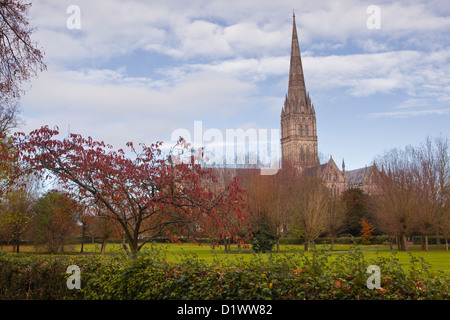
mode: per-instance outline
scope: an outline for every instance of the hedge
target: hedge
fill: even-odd
[[[408,270],[404,270],[399,264],[394,252],[390,257],[378,257],[374,260],[365,261],[362,253],[357,247],[331,261],[327,252],[315,248],[308,256],[301,251],[292,251],[282,254],[252,254],[250,261],[245,261],[237,255],[235,260],[220,260],[215,258],[213,263],[208,263],[194,255],[185,253],[181,255],[178,263],[167,262],[165,251],[153,249],[143,251],[133,261],[121,255],[103,256],[46,256],[11,254],[0,251],[0,299],[79,299],[83,300],[108,299],[175,299],[180,300],[237,299],[241,300],[272,299],[282,300],[287,299],[432,299],[443,300],[448,298],[450,280],[442,274],[436,275],[429,272],[429,266],[421,259],[411,256],[411,263]],[[81,289],[67,289],[66,282],[69,276],[66,272],[67,267],[73,263],[81,268]],[[374,264],[381,268],[381,288],[372,290],[367,288],[367,267]]]
[[[413,244],[418,245],[422,244],[422,236],[413,236],[412,239]],[[434,245],[437,244],[437,240],[438,238],[435,236],[428,236],[428,242],[430,245]],[[440,244],[445,244],[445,237],[441,237],[443,236],[439,237],[439,240]],[[447,241],[450,242],[450,238],[448,238]]]
[[[321,237],[314,240],[314,243],[319,244],[331,244],[334,239],[334,244],[362,244],[361,237],[341,237],[335,238]],[[304,239],[300,238],[280,238],[279,240],[280,244],[293,245],[300,245],[304,243]],[[389,244],[389,238],[386,234],[372,237],[372,244]]]

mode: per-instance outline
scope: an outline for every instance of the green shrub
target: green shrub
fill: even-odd
[[[177,263],[167,262],[167,252],[153,248],[142,251],[133,261],[118,255],[108,257],[102,256],[34,256],[17,255],[0,252],[0,299],[99,299],[132,300],[143,299],[212,300],[237,299],[241,300],[270,299],[361,299],[448,299],[449,279],[441,275],[432,274],[427,263],[411,254],[411,263],[406,271],[399,263],[394,250],[390,257],[378,257],[367,262],[358,247],[354,247],[348,252],[331,257],[327,251],[313,247],[310,253],[305,255],[303,251],[292,250],[282,254],[252,254],[250,261],[245,261],[239,256],[235,256],[235,260],[214,258],[211,264],[193,254],[184,253],[180,255]],[[69,290],[66,286],[66,267],[72,263],[81,267],[81,290]],[[367,267],[373,264],[381,268],[381,288],[373,290],[367,288]]]
[[[260,222],[258,225],[258,229],[250,240],[252,247],[253,252],[258,253],[267,253],[272,251],[275,244],[275,240],[274,231],[264,222]]]

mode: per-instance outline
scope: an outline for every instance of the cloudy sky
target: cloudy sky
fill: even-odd
[[[48,69],[31,82],[31,87],[21,101],[22,112],[27,124],[19,130],[30,131],[43,125],[58,126],[64,132],[80,133],[122,148],[127,141],[150,143],[161,140],[170,144],[171,134],[180,127],[193,132],[194,121],[202,121],[203,130],[212,129],[255,128],[279,129],[281,108],[287,92],[292,25],[292,12],[295,11],[306,84],[316,110],[319,151],[326,160],[331,154],[338,165],[345,159],[347,170],[362,167],[389,148],[421,143],[427,135],[450,135],[450,7],[447,0],[421,1],[305,0],[173,1],[105,0],[34,0],[30,14],[32,24],[39,27],[33,37],[44,50]],[[375,17],[366,10],[371,4],[380,7],[380,29],[369,29],[366,23]],[[72,29],[74,12],[66,13],[70,4],[80,8],[80,28]]]

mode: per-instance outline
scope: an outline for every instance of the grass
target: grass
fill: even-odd
[[[213,262],[217,259],[227,259],[232,262],[236,258],[242,259],[248,262],[252,257],[250,248],[243,249],[239,254],[236,246],[232,247],[231,253],[225,253],[223,247],[217,247],[213,249],[207,244],[202,245],[192,244],[150,244],[143,247],[148,248],[152,245],[167,252],[167,260],[176,262],[180,257],[180,254],[184,252],[193,254],[209,263]],[[419,245],[413,245],[409,247],[409,252],[416,258],[421,257],[431,265],[431,269],[434,273],[440,270],[447,276],[450,276],[450,252],[445,251],[443,246],[430,245],[430,251],[422,251]],[[393,254],[388,245],[360,245],[359,248],[363,253],[366,260],[376,259],[376,256],[387,257]],[[329,247],[319,246],[317,248],[327,250],[331,259],[341,253],[349,252],[352,247],[351,245],[335,245],[332,251]],[[408,252],[395,251],[400,264],[407,268],[411,258]],[[99,254],[101,246],[98,244],[84,244],[84,250],[85,254]],[[123,253],[122,245],[117,244],[108,244],[105,251],[110,254],[119,253]],[[303,251],[303,246],[291,245],[282,245],[280,248],[281,253],[290,251],[293,249]],[[26,253],[37,253],[35,247],[31,245],[22,245],[19,252]],[[73,245],[67,248],[67,254],[77,254],[80,250],[80,245]],[[7,246],[3,245],[2,249],[6,251],[12,252],[12,246]],[[307,252],[304,254],[311,254],[311,252]]]

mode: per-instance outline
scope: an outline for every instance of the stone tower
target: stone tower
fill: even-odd
[[[282,158],[283,162],[287,161],[301,171],[307,168],[319,165],[318,152],[318,145],[315,110],[308,93],[306,91],[300,52],[295,19],[295,13],[293,19],[293,26],[290,65],[289,82],[288,91],[281,114],[281,142]]]

